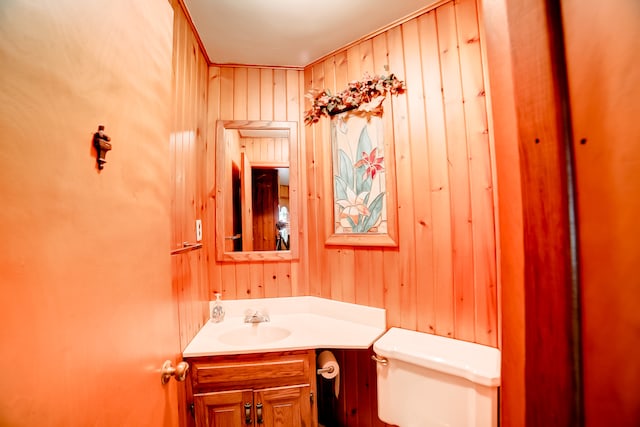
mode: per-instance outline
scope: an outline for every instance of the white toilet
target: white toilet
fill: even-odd
[[[398,328],[392,328],[373,344],[377,366],[378,414],[381,421],[401,427],[429,427],[433,426],[464,427],[494,427],[498,425],[498,388],[500,384],[500,352],[496,348]]]

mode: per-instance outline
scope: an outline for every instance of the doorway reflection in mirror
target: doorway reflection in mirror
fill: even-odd
[[[276,250],[289,250],[289,235],[290,231],[289,220],[288,208],[285,206],[281,206],[279,209],[279,219],[276,225],[277,229],[276,244]]]

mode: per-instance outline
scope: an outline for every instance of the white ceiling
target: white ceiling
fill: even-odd
[[[275,66],[303,67],[341,47],[359,39],[436,2],[436,0],[183,0],[212,63]]]

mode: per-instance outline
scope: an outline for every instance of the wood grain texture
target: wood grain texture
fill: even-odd
[[[311,375],[315,375],[315,355],[314,350],[308,351],[298,351],[256,354],[190,358],[188,360],[192,367],[190,376],[194,392],[201,392],[213,387],[217,390],[223,390],[243,388],[273,387],[301,383],[310,383]]]
[[[341,90],[347,82],[361,78],[363,73],[380,74],[394,73],[407,82],[407,94],[384,100],[385,138],[393,138],[397,184],[399,248],[351,247],[326,246],[322,231],[329,211],[314,211],[332,196],[329,156],[329,123],[327,118],[306,129],[307,148],[305,152],[309,184],[308,217],[310,265],[308,271],[311,294],[343,301],[351,301],[387,308],[387,325],[452,337],[498,347],[498,301],[494,199],[494,176],[485,91],[485,76],[476,2],[463,0],[447,3],[365,40],[353,44],[305,68],[305,88],[328,88],[333,92]],[[344,373],[345,391],[352,396],[333,408],[339,415],[338,425],[366,425],[359,417],[369,422],[374,402],[366,398],[365,373],[355,365]]]
[[[502,334],[498,341],[501,351],[501,424],[507,426],[524,426],[526,401],[525,373],[525,323],[523,218],[522,209],[522,187],[519,167],[513,166],[520,164],[517,129],[516,105],[514,95],[511,50],[505,0],[483,1],[479,9],[482,37],[485,41],[484,53],[488,79],[487,94],[492,108],[488,112],[489,128],[495,155],[495,172],[497,187],[498,226],[496,230],[498,249],[498,273],[500,289],[498,295],[500,299],[498,330]]]
[[[380,420],[377,415],[377,387],[376,364],[371,358],[373,349],[355,350],[336,350],[332,351],[341,369],[340,385],[338,396],[335,395],[334,380],[326,380],[319,376],[317,381],[319,422],[327,426],[345,427],[350,426],[384,427],[388,425]]]
[[[208,94],[208,64],[201,50],[188,18],[179,3],[174,3],[173,82],[173,112],[171,126],[170,151],[172,195],[171,206],[172,219],[171,236],[171,249],[182,248],[184,243],[196,243],[195,220],[201,219],[207,228],[205,217],[206,207],[206,195],[203,191],[206,187],[206,149]],[[180,333],[180,347],[184,348],[208,318],[209,291],[207,261],[202,248],[193,251],[172,255],[172,283],[178,298],[178,306]],[[205,248],[214,242],[204,238],[202,243]]]
[[[580,398],[574,374],[579,369],[574,358],[572,306],[572,271],[570,235],[572,228],[569,216],[571,187],[568,178],[567,126],[562,109],[564,65],[558,61],[561,30],[552,18],[552,8],[558,6],[543,1],[527,0],[507,9],[512,49],[515,103],[517,116],[522,198],[524,265],[525,358],[524,375],[526,390],[525,425],[580,425],[580,415],[576,403]]]
[[[375,74],[395,73],[407,83],[407,94],[384,100],[385,137],[394,140],[398,207],[399,247],[392,249],[333,247],[324,245],[326,237],[319,233],[309,236],[309,254],[317,254],[308,270],[310,284],[316,295],[344,301],[370,301],[387,309],[387,325],[454,337],[497,347],[497,287],[492,154],[488,134],[484,73],[476,2],[466,1],[450,2],[327,57],[305,69],[305,88],[327,88],[333,92],[341,90],[347,82],[361,78],[364,73]],[[331,197],[331,176],[328,149],[328,119],[324,119],[307,129],[306,165],[312,165],[308,177],[313,196],[309,198],[307,222],[310,230],[322,231],[327,210],[312,213],[319,199]]]
[[[388,325],[463,339],[491,346],[498,346],[496,250],[492,148],[489,142],[482,45],[474,0],[447,3],[342,49],[306,67],[303,71],[262,68],[211,66],[209,70],[209,128],[218,120],[273,120],[282,117],[302,123],[301,114],[308,105],[302,95],[310,90],[326,88],[335,93],[364,74],[387,74],[387,69],[406,81],[408,93],[383,101],[385,138],[396,144],[389,158],[395,168],[399,246],[395,248],[357,247],[326,245],[328,206],[332,197],[331,159],[328,118],[302,129],[299,148],[301,193],[300,238],[300,261],[288,262],[217,263],[209,256],[210,293],[221,289],[225,298],[264,297],[310,295],[386,308]],[[371,391],[371,376],[356,363],[344,375],[345,383],[356,387],[351,407],[368,423],[380,422],[375,414],[375,391]],[[207,174],[207,209],[214,209],[212,169]],[[210,144],[207,153],[209,168],[215,156]],[[365,366],[371,365],[360,355],[355,358]],[[211,145],[216,137],[209,131]]]
[[[283,426],[302,426],[313,427],[318,425],[318,416],[316,388],[316,350],[290,351],[249,354],[196,357],[187,359],[191,366],[187,376],[188,402],[195,405],[196,419],[189,418],[184,426],[202,425],[203,420],[205,425],[237,425],[246,408],[245,404],[249,403],[253,407],[251,411],[254,421],[257,416],[257,404],[263,404],[264,425]],[[219,415],[218,423],[210,421],[210,417]]]
[[[203,189],[203,197],[207,198],[207,222],[203,225],[207,227],[212,244],[205,247],[205,253],[208,260],[208,273],[211,278],[209,286],[210,297],[214,292],[222,292],[223,299],[252,298],[299,295],[302,289],[298,283],[292,284],[291,276],[300,277],[301,260],[266,261],[258,255],[251,262],[216,261],[215,233],[216,225],[215,217],[216,179],[215,161],[217,136],[214,130],[218,120],[274,121],[281,120],[300,122],[303,72],[298,70],[273,69],[269,68],[211,66],[209,70],[208,99],[209,107],[207,120],[208,130],[206,185]],[[299,144],[296,151],[287,151],[273,140],[264,140],[254,152],[260,152],[260,156],[269,155],[271,159],[277,152],[279,156],[298,156],[298,152],[305,151],[305,142],[300,136],[301,126],[297,131]],[[297,237],[299,241],[298,247],[306,251],[306,233],[300,232]],[[306,169],[300,162],[298,176],[299,182],[306,182]],[[299,188],[298,194],[304,194]],[[299,217],[301,223],[305,220]]]
[[[640,282],[637,271],[640,249],[637,238],[640,234],[640,135],[640,62],[637,51],[640,34],[640,6],[639,2],[617,0],[605,2],[562,1],[562,17],[565,39],[573,136],[572,146],[575,154],[576,192],[580,263],[585,425],[589,427],[603,425],[640,425],[640,362],[636,356],[640,350]]]
[[[144,425],[174,427],[178,422],[176,382],[161,386],[159,372],[163,360],[180,358],[176,296],[171,287],[171,199],[169,138],[171,133],[172,7],[167,1],[96,0],[91,2],[3,0],[0,15],[0,195],[3,207],[0,211],[0,302],[2,317],[0,363],[4,369],[0,391],[0,426]],[[102,170],[98,169],[91,136],[103,125],[112,145]]]

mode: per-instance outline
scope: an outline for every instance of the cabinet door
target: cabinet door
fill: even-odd
[[[310,385],[300,385],[298,386],[282,387],[259,390],[255,392],[254,400],[256,409],[256,418],[257,424],[266,427],[311,427]]]
[[[235,391],[214,392],[194,395],[195,419],[195,423],[196,427],[231,427],[252,426],[254,421],[253,394],[251,390],[239,390]]]

